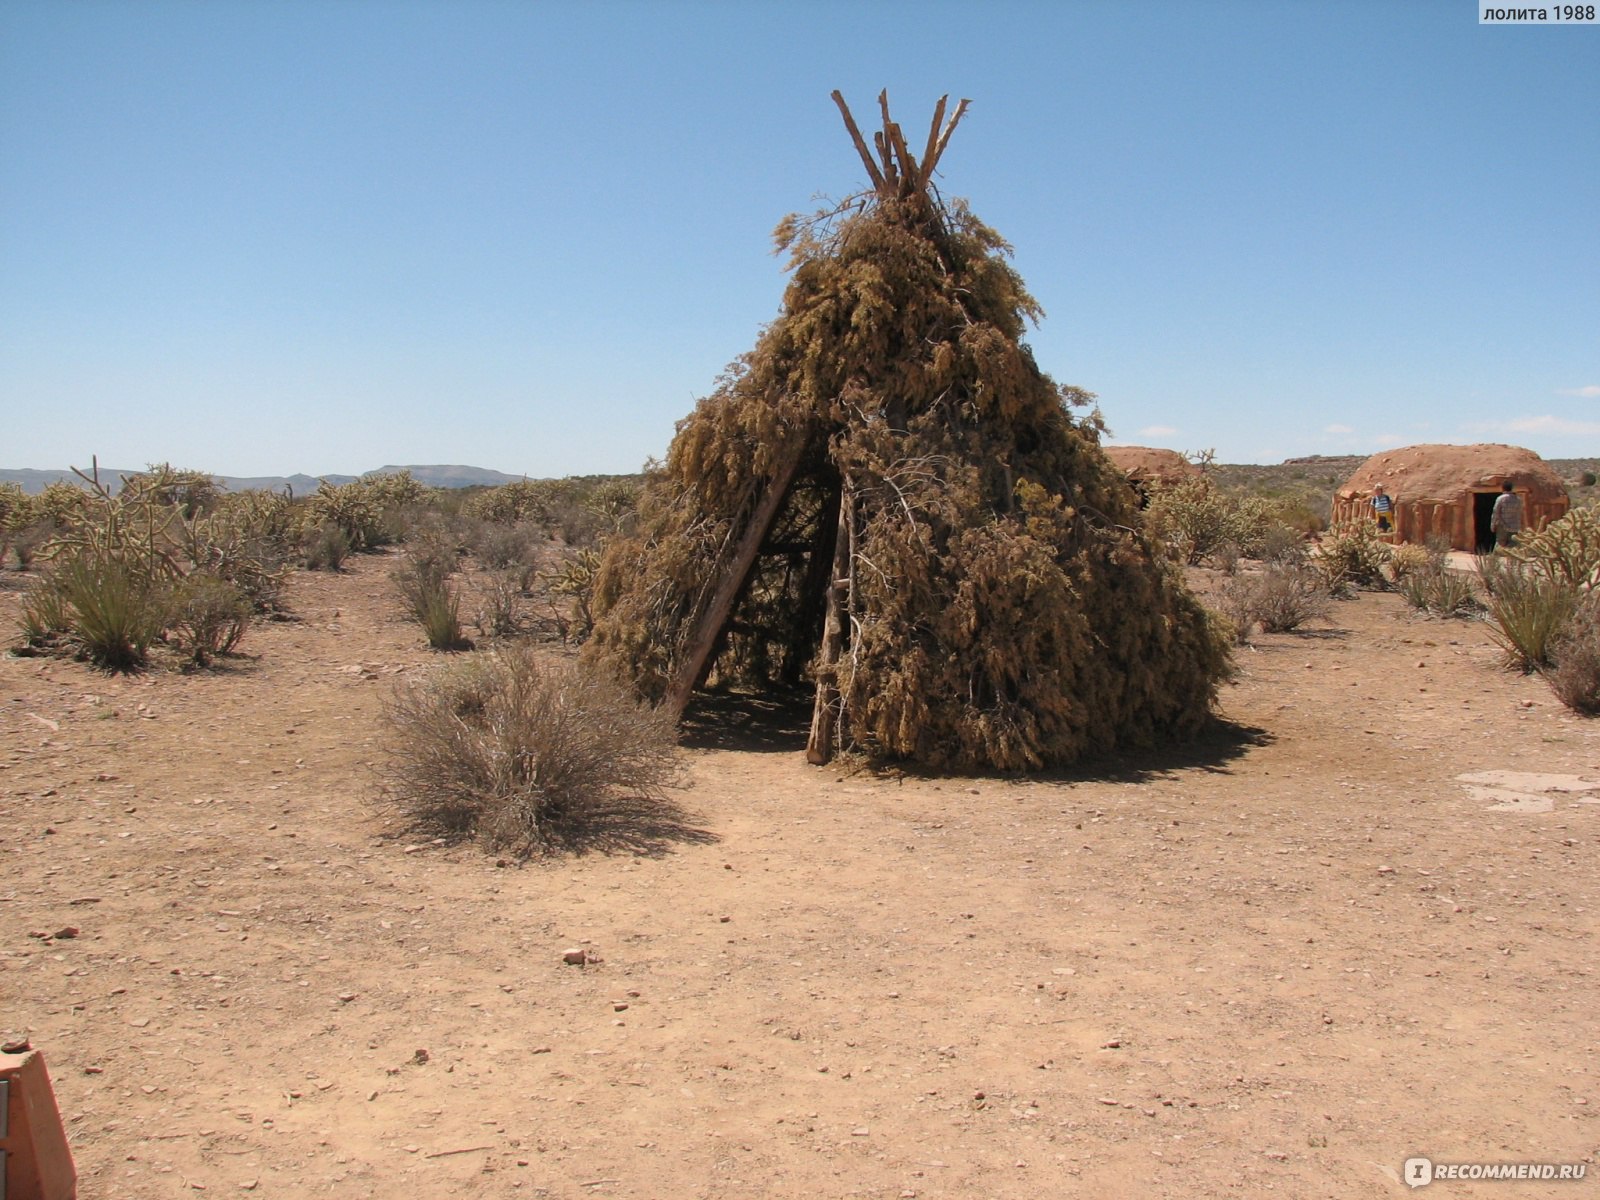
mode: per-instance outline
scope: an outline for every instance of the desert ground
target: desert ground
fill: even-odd
[[[1418,618],[1390,593],[1337,603],[1329,623],[1242,647],[1216,732],[1200,743],[1111,758],[1043,778],[952,778],[804,764],[793,713],[723,708],[690,723],[681,814],[598,838],[584,853],[522,862],[398,829],[373,801],[385,695],[437,659],[398,610],[384,556],[364,556],[341,574],[298,573],[288,593],[296,620],[253,627],[238,657],[211,671],[108,676],[67,660],[0,657],[0,1035],[31,1040],[48,1061],[86,1200],[214,1195],[374,1197],[1366,1197],[1410,1194],[1398,1175],[1406,1158],[1587,1164],[1584,1183],[1438,1182],[1423,1194],[1521,1197],[1594,1195],[1600,1147],[1600,723],[1567,713],[1540,680],[1505,672],[1483,623]],[[5,573],[0,628],[14,628],[17,575]]]

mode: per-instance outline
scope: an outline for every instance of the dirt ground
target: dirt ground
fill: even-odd
[[[1565,712],[1540,681],[1504,672],[1482,624],[1414,618],[1392,594],[1339,603],[1327,628],[1258,638],[1221,698],[1228,726],[1204,743],[1043,779],[886,777],[806,766],[789,727],[702,725],[689,750],[688,823],[574,858],[506,865],[477,847],[396,837],[370,802],[384,694],[433,659],[393,603],[384,559],[359,558],[345,575],[298,574],[289,595],[299,621],[254,628],[239,659],[211,673],[107,677],[70,662],[0,657],[0,1033],[28,1036],[48,1060],[86,1200],[238,1193],[277,1197],[1161,1197],[1401,1195],[1404,1160],[1587,1163],[1585,1183],[1434,1183],[1435,1196],[1594,1195],[1600,1132],[1597,918],[1600,908],[1600,724]],[[0,627],[12,629],[16,591],[0,594]]]

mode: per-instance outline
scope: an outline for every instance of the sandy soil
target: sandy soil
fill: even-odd
[[[47,1056],[87,1200],[237,1193],[282,1197],[1150,1197],[1399,1195],[1405,1158],[1589,1163],[1585,1184],[1435,1183],[1431,1195],[1593,1195],[1600,1109],[1596,920],[1600,907],[1600,724],[1567,714],[1539,681],[1503,672],[1482,625],[1413,618],[1388,594],[1338,604],[1330,628],[1259,638],[1222,698],[1229,727],[1205,743],[1042,780],[905,778],[806,767],[787,727],[701,728],[689,757],[688,822],[610,851],[517,866],[479,850],[396,837],[370,805],[384,694],[431,658],[392,603],[383,559],[363,558],[345,576],[297,575],[290,600],[301,621],[253,629],[243,658],[211,673],[111,678],[70,662],[0,658],[0,1031],[28,1036]],[[10,629],[15,592],[0,595],[0,620]]]

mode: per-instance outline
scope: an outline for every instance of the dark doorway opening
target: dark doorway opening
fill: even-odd
[[[1491,528],[1493,508],[1498,492],[1475,492],[1473,497],[1474,505],[1474,545],[1477,552],[1486,553],[1493,549],[1494,538]]]

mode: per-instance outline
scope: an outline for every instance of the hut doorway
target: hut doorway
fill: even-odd
[[[1491,526],[1494,503],[1499,493],[1495,491],[1475,491],[1473,497],[1473,513],[1474,547],[1479,554],[1493,551],[1494,537]]]

